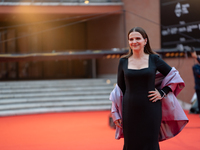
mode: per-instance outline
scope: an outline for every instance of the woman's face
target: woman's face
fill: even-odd
[[[140,33],[138,32],[131,32],[129,35],[129,44],[130,48],[134,51],[139,50],[137,51],[141,50],[144,50],[144,46],[146,45],[147,39],[144,39]]]

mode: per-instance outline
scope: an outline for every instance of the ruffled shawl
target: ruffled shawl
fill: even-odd
[[[180,133],[181,131],[189,121],[185,113],[179,103],[176,97],[185,86],[184,82],[180,76],[178,71],[173,67],[172,67],[171,71],[166,75],[168,76],[164,76],[160,73],[157,73],[155,79],[155,86],[157,89],[161,89],[165,86],[169,86],[172,90],[172,92],[169,92],[166,97],[165,97],[161,100],[162,102],[162,118],[159,135],[159,141],[162,141],[173,137]],[[112,102],[112,106],[111,110],[113,121],[114,121],[118,119],[122,119],[122,106],[123,94],[119,86],[116,84],[115,88],[113,90],[110,94],[110,98],[109,98]],[[123,138],[123,129],[116,127],[116,131],[115,138],[118,139]]]

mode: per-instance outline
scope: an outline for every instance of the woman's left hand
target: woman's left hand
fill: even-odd
[[[153,97],[149,99],[151,100],[149,101],[156,102],[158,100],[162,99],[161,95],[160,94],[156,88],[155,91],[149,91],[149,93],[148,97]]]

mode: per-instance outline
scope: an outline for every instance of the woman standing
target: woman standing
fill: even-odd
[[[159,150],[159,135],[162,117],[162,104],[160,100],[170,92],[172,92],[171,86],[165,86],[160,89],[159,90],[155,88],[155,82],[156,72],[158,71],[165,76],[173,69],[159,57],[156,53],[151,50],[148,37],[146,33],[143,29],[139,27],[135,27],[129,31],[128,35],[129,47],[130,47],[128,55],[121,58],[119,64],[118,69],[118,73],[117,84],[119,88],[122,93],[123,99],[121,102],[122,111],[121,118],[119,113],[113,117],[114,122],[118,128],[123,129],[124,142],[124,146],[123,150]],[[118,108],[114,102],[113,105],[113,113],[119,112]]]

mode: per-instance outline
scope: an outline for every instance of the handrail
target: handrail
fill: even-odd
[[[89,59],[108,58],[106,59],[118,58],[122,55],[128,53],[128,49],[117,49],[115,48],[111,50],[95,50],[93,51],[89,50],[85,51],[71,51],[59,52],[45,53],[41,53],[13,54],[1,54],[0,52],[0,62],[13,62],[32,61],[43,61],[60,60],[64,60],[83,59]],[[175,49],[166,49],[154,50],[163,57],[166,58],[177,58],[191,56],[190,51],[178,51],[180,50],[173,48]],[[195,48],[195,50],[197,53],[198,55],[200,52],[200,48]]]
[[[59,60],[66,60],[81,59],[85,59],[110,58],[118,58],[128,52],[128,50],[119,50],[115,51],[111,50],[96,50],[92,51],[88,50],[89,51],[80,51],[76,52],[72,51],[66,52],[61,52],[43,53],[39,53],[21,54],[0,54],[0,62],[13,62],[32,61],[42,61]]]

